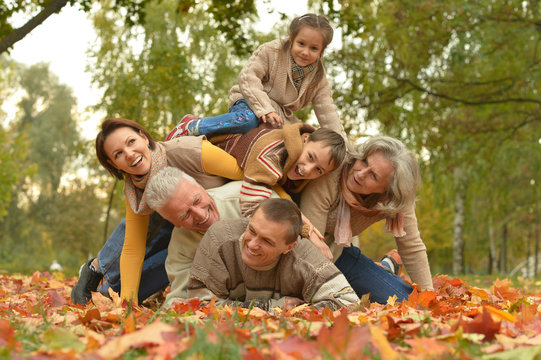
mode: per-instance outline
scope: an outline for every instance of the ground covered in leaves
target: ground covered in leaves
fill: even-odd
[[[95,292],[92,305],[74,306],[69,295],[76,278],[63,279],[61,273],[50,274],[36,272],[32,276],[0,275],[0,358],[21,359],[259,359],[541,359],[541,283],[532,280],[525,286],[513,286],[509,280],[499,280],[476,287],[462,280],[439,276],[434,277],[435,292],[413,292],[408,300],[400,303],[390,299],[386,305],[370,303],[366,299],[356,308],[338,311],[318,311],[309,306],[300,306],[286,313],[277,308],[271,313],[256,308],[248,309],[205,305],[194,299],[176,303],[171,309],[161,308],[159,298],[138,306],[128,306],[113,295],[113,301]]]

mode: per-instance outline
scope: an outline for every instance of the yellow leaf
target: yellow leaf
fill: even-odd
[[[511,322],[515,322],[515,316],[505,311],[499,310],[493,307],[486,305],[485,308],[491,313],[492,317],[495,321],[499,321],[504,320]]]
[[[111,287],[109,287],[108,290],[110,296],[113,301],[114,305],[118,307],[122,306],[122,300],[119,295],[119,294],[114,291],[113,291]]]
[[[397,296],[395,295],[394,295],[391,297],[390,295],[387,301],[387,305],[389,305],[394,306],[397,300]]]
[[[358,325],[362,324],[367,322],[368,320],[365,316],[361,315],[353,315],[349,314],[348,317],[348,319],[351,324]]]
[[[370,330],[373,341],[374,346],[378,349],[382,359],[398,359],[399,355],[396,351],[392,349],[387,339],[381,330],[377,327],[370,325]]]
[[[472,298],[472,300],[475,295],[483,300],[488,300],[489,296],[489,294],[484,290],[476,287],[470,286],[469,290],[472,294],[473,295]]]
[[[271,340],[280,340],[285,338],[285,335],[283,331],[278,331],[280,332],[269,333],[263,334],[259,336],[259,339],[262,340],[270,341]]]
[[[309,306],[310,306],[309,304],[305,303],[304,303],[288,311],[288,315],[294,315],[300,312]]]

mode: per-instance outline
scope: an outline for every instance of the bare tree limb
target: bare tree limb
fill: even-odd
[[[417,90],[433,96],[464,104],[471,105],[499,104],[504,103],[524,103],[541,104],[541,100],[530,98],[509,98],[495,99],[493,100],[489,99],[477,101],[474,101],[451,96],[442,93],[438,93],[425,88],[420,85],[416,84],[408,79],[397,79],[398,81],[402,81],[407,83],[411,86]]]
[[[7,51],[11,47],[17,42],[22,39],[35,28],[44,22],[47,18],[53,14],[58,12],[67,4],[68,0],[51,0],[43,9],[43,10],[21,27],[14,30],[0,40],[0,54]]]

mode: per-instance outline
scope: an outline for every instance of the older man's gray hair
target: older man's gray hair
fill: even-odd
[[[157,211],[162,209],[172,197],[182,180],[187,180],[195,184],[198,184],[195,179],[176,167],[165,167],[151,177],[144,191],[144,195],[149,206],[153,209]]]

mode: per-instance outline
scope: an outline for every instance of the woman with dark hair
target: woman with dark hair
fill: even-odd
[[[100,162],[112,175],[120,180],[125,180],[124,192],[126,199],[126,220],[117,227],[96,258],[81,266],[79,281],[73,289],[71,296],[74,303],[85,304],[91,297],[91,291],[95,291],[104,276],[114,291],[120,291],[122,299],[140,301],[168,285],[168,281],[164,266],[169,241],[173,225],[163,219],[148,206],[145,196],[145,187],[150,178],[161,169],[167,166],[177,167],[194,178],[205,188],[220,186],[226,182],[225,178],[235,180],[241,180],[244,174],[237,164],[236,159],[206,140],[203,136],[183,137],[165,142],[156,142],[142,126],[131,120],[119,118],[112,118],[104,121],[96,138],[96,152]],[[145,278],[140,288],[142,268]]]

